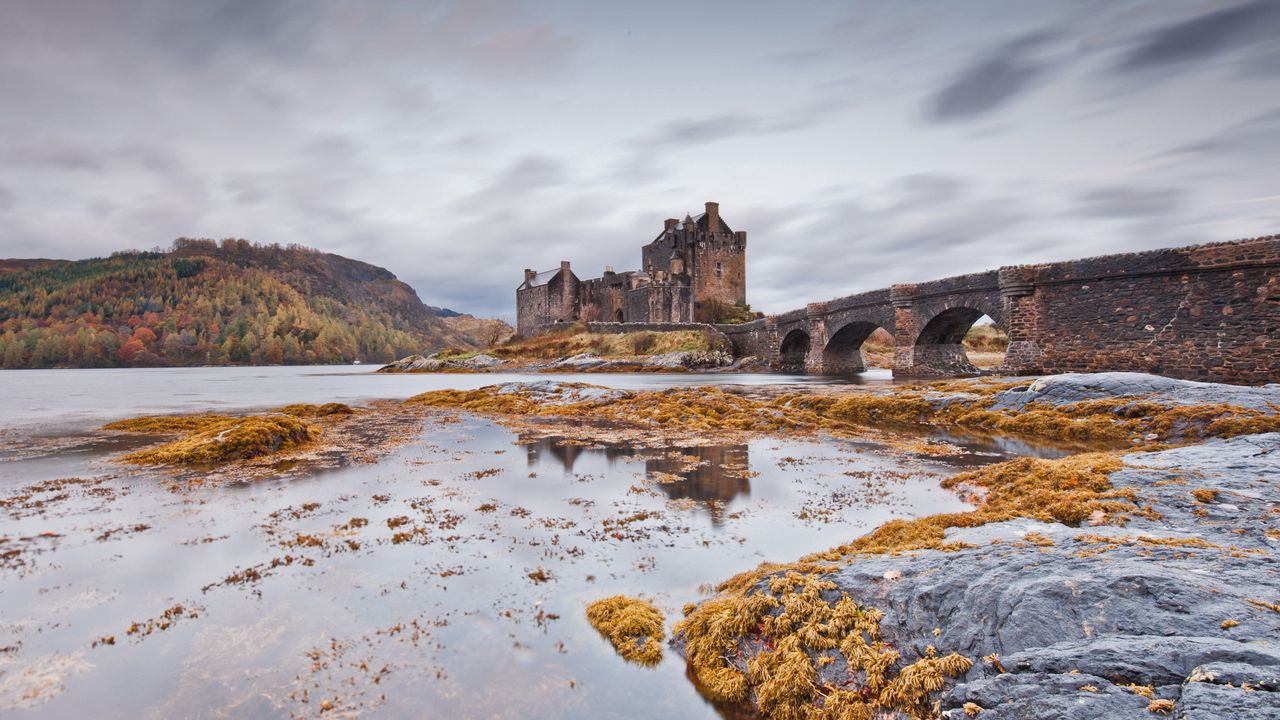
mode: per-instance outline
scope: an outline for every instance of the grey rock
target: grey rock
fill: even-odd
[[[1280,692],[1251,690],[1235,686],[1204,682],[1188,682],[1183,686],[1172,717],[1184,720],[1274,720],[1280,717]]]
[[[1008,672],[1068,673],[1075,670],[1100,676],[1120,684],[1165,685],[1181,683],[1188,676],[1225,665],[1238,674],[1240,668],[1248,668],[1260,679],[1275,676],[1280,669],[1280,646],[1261,641],[1243,642],[1224,637],[1179,637],[1178,643],[1170,643],[1165,636],[1106,636],[1077,641],[1069,641],[1006,656],[1000,660]],[[1217,670],[1226,678],[1225,671]]]
[[[558,360],[551,365],[551,367],[577,369],[581,370],[598,368],[606,363],[604,359],[592,353],[583,353]]]
[[[379,372],[426,372],[452,369],[485,370],[506,364],[506,361],[485,354],[481,354],[464,360],[450,360],[442,359],[436,353],[429,356],[412,355],[393,362],[379,369]]]
[[[1275,508],[1280,505],[1280,432],[1128,456],[1129,466],[1111,475],[1115,487],[1131,489],[1158,514],[1131,516],[1125,524],[1076,527],[1020,519],[948,532],[948,538],[975,545],[953,552],[928,551],[860,558],[826,576],[855,601],[884,611],[881,636],[910,662],[925,655],[930,644],[942,652],[957,651],[976,663],[940,700],[951,718],[968,702],[985,708],[981,718],[1151,718],[1146,699],[1120,686],[1131,683],[1157,686],[1157,696],[1175,700],[1186,717],[1276,717],[1271,687],[1280,664],[1280,614],[1248,602],[1280,598],[1280,542],[1263,532],[1275,526]],[[1198,488],[1217,488],[1219,497],[1207,504],[1190,494]],[[1053,546],[1019,542],[1031,531],[1051,538]],[[1250,692],[1225,687],[1247,678],[1260,689]],[[827,675],[845,671],[837,662],[822,673],[826,681],[842,679]],[[980,659],[995,654],[1002,669]],[[760,645],[746,642],[746,655]],[[1097,692],[1079,691],[1087,683]],[[1225,712],[1235,702],[1240,712]],[[1223,628],[1229,618],[1240,624]]]
[[[721,351],[685,351],[665,353],[647,358],[645,364],[652,367],[699,369],[711,369],[731,366],[734,361],[732,355]]]
[[[1188,682],[1204,682],[1243,687],[1253,690],[1262,690],[1272,692],[1280,692],[1280,663],[1266,664],[1251,664],[1247,662],[1213,662],[1195,668],[1187,678]]]
[[[606,403],[631,395],[628,391],[589,385],[576,385],[553,380],[543,380],[539,381],[503,383],[492,387],[500,394],[528,393],[535,401],[551,405],[567,405],[585,402],[598,403]]]
[[[1182,380],[1144,373],[1120,372],[1076,373],[1041,377],[1025,386],[1002,392],[996,396],[995,409],[1020,409],[1033,402],[1056,406],[1067,405],[1089,400],[1126,397],[1149,399],[1169,405],[1185,405],[1209,403],[1227,403],[1253,409],[1267,409],[1269,405],[1280,405],[1280,384],[1252,387]]]
[[[445,363],[433,356],[425,357],[418,355],[411,355],[388,364],[379,369],[378,372],[405,372],[438,370],[444,367]]]
[[[1153,716],[1147,709],[1148,699],[1098,677],[1087,674],[1009,673],[979,680],[956,687],[952,692],[983,709],[977,716],[983,720],[1079,720],[1116,719],[1151,720]],[[968,718],[961,706],[946,711],[943,716],[949,719]]]
[[[506,364],[506,361],[486,354],[480,354],[459,363],[462,367],[477,369],[486,369]]]

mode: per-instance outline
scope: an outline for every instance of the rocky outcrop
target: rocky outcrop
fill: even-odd
[[[498,370],[585,372],[674,371],[728,369],[736,367],[732,354],[720,351],[682,351],[649,356],[604,357],[591,353],[583,353],[551,361],[528,364],[517,364],[488,355],[482,354],[463,360],[441,358],[438,354],[429,356],[411,355],[380,368],[378,372],[437,372],[453,370],[481,372]]]
[[[559,370],[597,371],[638,369],[657,370],[663,369],[678,370],[702,370],[729,367],[734,363],[732,355],[721,351],[679,351],[647,356],[616,358],[606,358],[587,353],[577,355],[550,363],[546,367]]]
[[[1141,510],[1121,524],[1064,524],[1014,520],[946,531],[952,551],[930,550],[858,557],[822,577],[837,587],[824,595],[830,603],[844,592],[858,604],[884,612],[880,637],[909,663],[939,652],[957,652],[975,664],[939,696],[943,717],[1094,720],[1156,717],[1160,711],[1191,720],[1229,717],[1260,720],[1280,716],[1280,528],[1275,510],[1280,504],[1280,433],[1270,433],[1125,456],[1127,466],[1109,476],[1113,488],[1132,491]],[[822,685],[856,689],[858,682],[837,654],[818,671]],[[749,634],[732,664],[743,668],[765,645]],[[1071,394],[1050,384],[1034,391],[1064,398]]]
[[[1144,373],[1121,372],[1077,373],[1041,377],[1028,385],[1001,392],[993,409],[1022,409],[1033,402],[1058,407],[1086,401],[1108,398],[1138,398],[1154,400],[1166,405],[1196,405],[1226,403],[1252,409],[1263,410],[1280,403],[1280,383],[1253,387],[1182,380]]]
[[[477,355],[463,360],[447,359],[441,359],[437,353],[429,356],[413,355],[398,360],[380,368],[378,372],[394,373],[399,372],[437,372],[447,370],[482,371],[505,365],[507,361],[485,354]]]

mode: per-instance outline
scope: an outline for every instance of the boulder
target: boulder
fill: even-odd
[[[1266,410],[1269,405],[1280,405],[1280,384],[1253,387],[1182,380],[1144,373],[1126,372],[1105,372],[1101,373],[1074,373],[1041,377],[1026,385],[999,393],[993,409],[1021,409],[1030,403],[1063,406],[1090,400],[1117,398],[1149,399],[1168,405],[1183,405],[1225,403],[1253,409]]]
[[[1146,710],[1150,700],[1126,686],[1154,686],[1155,698],[1177,703],[1173,718],[1278,718],[1280,671],[1280,613],[1266,604],[1280,601],[1280,539],[1271,534],[1280,497],[1280,433],[1268,433],[1127,456],[1128,466],[1110,475],[1112,486],[1131,489],[1151,512],[1132,515],[1124,526],[1071,526],[1020,519],[948,531],[947,539],[969,544],[951,552],[932,550],[857,558],[824,576],[859,604],[882,610],[881,638],[910,662],[927,655],[930,645],[942,653],[955,651],[974,660],[973,667],[940,697],[946,718],[966,717],[964,706],[983,708],[978,717],[1081,720],[1157,717]],[[838,661],[822,669],[823,683],[847,683],[847,666]],[[745,662],[758,644],[747,640],[734,664]],[[1214,488],[1217,496],[1207,502],[1191,493],[1198,488]],[[1023,542],[1032,531],[1045,537]]]

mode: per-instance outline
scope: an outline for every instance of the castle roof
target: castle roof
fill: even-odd
[[[561,268],[554,268],[556,269],[541,272],[534,275],[532,279],[526,282],[521,286],[528,288],[541,286],[547,284],[561,272]]]
[[[704,212],[695,217],[691,218],[687,215],[685,217],[695,224],[700,229],[709,230],[709,221],[707,217],[707,213]],[[721,216],[719,219],[719,227],[718,232],[733,234],[733,232]],[[685,225],[682,221],[681,226]]]

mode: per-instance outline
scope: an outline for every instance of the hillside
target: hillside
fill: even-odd
[[[379,362],[446,347],[473,348],[489,343],[496,331],[492,323],[424,305],[413,289],[384,268],[299,246],[257,245],[234,239],[220,241],[180,239],[166,252],[123,252],[89,260],[0,260],[0,362],[5,368],[155,366]]]

